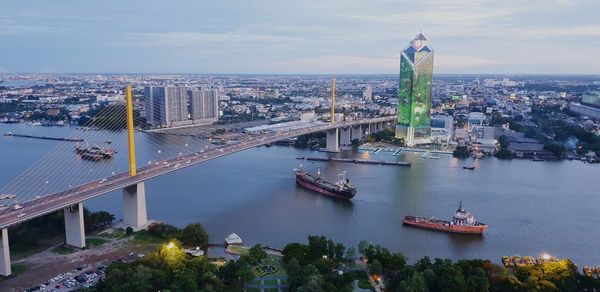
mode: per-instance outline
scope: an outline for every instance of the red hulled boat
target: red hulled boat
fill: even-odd
[[[404,224],[421,228],[437,230],[449,232],[469,234],[483,234],[487,229],[488,225],[477,221],[473,215],[462,208],[462,203],[460,203],[459,207],[454,216],[452,221],[434,219],[434,217],[430,218],[414,216],[406,216],[403,220]]]

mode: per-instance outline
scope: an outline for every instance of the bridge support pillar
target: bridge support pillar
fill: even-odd
[[[358,140],[362,140],[363,138],[363,134],[362,127],[363,126],[359,125],[351,128],[351,140],[358,139]]]
[[[125,225],[131,227],[135,230],[139,229],[147,225],[147,214],[145,192],[145,186],[143,181],[134,185],[129,186],[123,189],[123,221]]]
[[[336,129],[332,129],[327,131],[326,146],[326,151],[331,152],[339,152],[339,145],[338,134],[339,132],[337,128]]]
[[[340,145],[345,146],[350,146],[352,145],[351,138],[351,132],[352,128],[350,127],[346,127],[348,128],[342,128],[340,132]]]
[[[64,208],[64,212],[65,226],[66,244],[79,248],[85,248],[85,236],[83,210],[83,203],[78,203]]]
[[[0,275],[4,276],[8,276],[11,275],[11,266],[9,246],[7,228],[2,228],[1,230],[0,237],[1,235],[0,242]]]

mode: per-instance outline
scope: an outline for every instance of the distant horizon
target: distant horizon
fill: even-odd
[[[217,76],[221,75],[242,76],[326,76],[333,77],[340,76],[390,76],[397,77],[399,73],[232,73],[226,72],[222,73],[210,72],[199,72],[195,73],[187,72],[0,72],[0,76],[7,75],[95,75],[93,74],[100,75],[198,75]],[[573,76],[600,77],[600,73],[434,73],[434,76],[520,76]]]

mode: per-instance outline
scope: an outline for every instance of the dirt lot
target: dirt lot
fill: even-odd
[[[23,273],[7,279],[0,283],[0,291],[20,291],[43,283],[59,274],[72,270],[83,265],[93,266],[99,264],[103,264],[107,265],[118,259],[126,259],[130,253],[139,253],[146,254],[156,249],[156,244],[143,242],[134,239],[134,236],[124,236],[112,237],[106,234],[114,233],[114,229],[109,229],[92,238],[101,238],[107,240],[102,245],[96,246],[66,254],[59,254],[53,250],[61,245],[55,245],[41,252],[12,263],[24,264],[28,269]]]

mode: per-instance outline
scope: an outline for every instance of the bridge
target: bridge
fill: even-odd
[[[7,276],[11,274],[8,227],[60,210],[64,210],[66,244],[80,248],[85,247],[85,236],[83,210],[83,202],[114,191],[123,190],[123,223],[135,230],[141,229],[147,225],[145,190],[144,181],[169,173],[227,155],[264,145],[310,133],[327,132],[326,146],[325,151],[338,152],[340,145],[351,145],[352,139],[360,139],[369,133],[373,133],[395,125],[396,116],[389,116],[350,121],[336,121],[332,119],[331,123],[321,123],[262,132],[258,134],[245,134],[244,139],[230,144],[209,148],[203,147],[191,148],[188,153],[180,153],[174,157],[156,160],[138,168],[136,164],[134,137],[133,107],[131,89],[128,85],[126,92],[128,141],[129,151],[129,170],[116,173],[90,181],[65,188],[55,192],[38,196],[0,210],[0,275]]]

